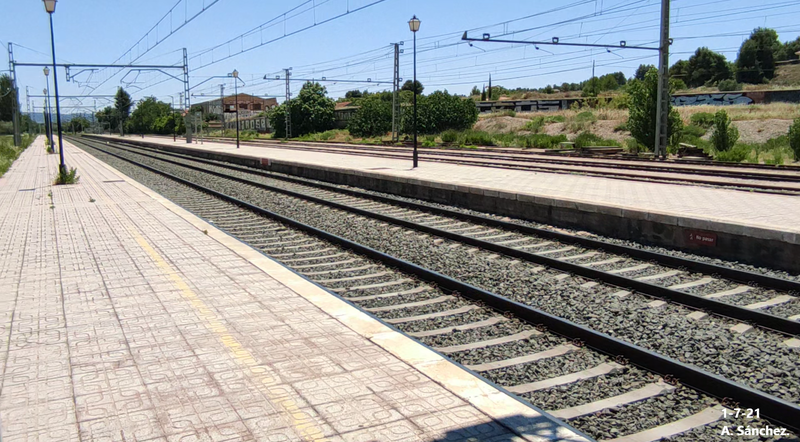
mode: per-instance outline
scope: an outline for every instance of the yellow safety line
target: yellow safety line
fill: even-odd
[[[258,366],[256,358],[232,335],[214,312],[203,302],[178,273],[140,233],[132,226],[117,212],[112,203],[107,206],[118,215],[120,220],[139,245],[155,262],[171,280],[175,287],[179,289],[182,295],[199,314],[200,318],[204,321],[207,328],[214,332],[238,363],[246,367],[252,375],[260,380],[257,384],[273,404],[282,409],[283,413],[291,417],[292,425],[304,440],[316,442],[327,440],[322,431],[315,423],[312,417],[306,415],[300,408],[295,401],[290,398],[276,395],[267,387],[280,384],[263,366]]]

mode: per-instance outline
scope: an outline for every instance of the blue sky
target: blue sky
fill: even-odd
[[[290,66],[295,77],[362,80],[365,84],[324,83],[334,98],[351,89],[383,90],[386,86],[366,83],[367,78],[391,82],[392,60],[390,43],[404,41],[400,75],[406,80],[412,78],[412,35],[406,22],[415,14],[422,20],[417,42],[419,79],[429,92],[440,88],[455,93],[468,93],[473,86],[482,87],[491,72],[494,83],[509,87],[533,87],[586,80],[591,74],[592,60],[597,64],[597,75],[620,70],[630,77],[640,63],[656,63],[656,53],[631,49],[613,50],[544,46],[475,43],[472,48],[459,39],[464,30],[519,40],[549,40],[556,35],[561,41],[615,44],[624,39],[628,45],[654,45],[658,38],[660,0],[489,0],[293,0],[275,1],[253,0],[60,0],[54,17],[57,55],[61,63],[110,63],[125,55],[128,60],[150,49],[135,62],[170,65],[182,62],[182,47],[188,49],[193,104],[219,95],[219,84],[226,84],[226,94],[234,88],[228,78],[206,80],[211,76],[224,76],[236,68],[247,85],[239,91],[261,95],[284,95],[284,82],[262,80],[266,74],[272,79]],[[783,42],[800,36],[800,9],[796,0],[671,0],[672,62],[687,58],[699,46],[707,46],[733,59],[743,39],[756,26],[776,27]],[[0,44],[14,43],[17,62],[49,62],[50,56],[48,17],[40,0],[3,1],[0,23]],[[168,102],[182,90],[182,84],[156,72],[127,73],[110,70],[78,73],[74,81],[67,82],[63,68],[58,74],[61,95],[113,94],[123,78],[135,100],[152,94]],[[19,67],[17,72],[24,111],[26,86],[39,95],[46,84],[40,67]],[[178,7],[130,53],[126,53],[177,3]],[[205,7],[205,11],[166,39],[167,33]],[[242,38],[236,38],[265,24],[263,28]],[[293,82],[295,92],[302,85]],[[93,98],[83,102],[93,106]],[[106,103],[98,98],[99,108]]]

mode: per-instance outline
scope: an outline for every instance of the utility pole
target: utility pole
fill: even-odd
[[[21,142],[19,112],[18,90],[16,84],[15,63],[13,53],[13,44],[9,41],[8,46],[9,68],[11,76],[11,81],[10,90],[14,95],[11,101],[12,109],[13,135],[14,146],[20,146]]]
[[[187,115],[191,107],[190,102],[189,70],[188,65],[188,56],[187,49],[183,47],[183,69],[184,77],[183,75],[184,91],[182,104],[185,108]],[[186,128],[186,142],[191,144],[192,140],[192,132],[190,124],[185,124]]]
[[[286,104],[285,115],[285,138],[288,140],[291,136],[291,106],[290,102],[291,98],[290,79],[290,74],[291,68],[285,69],[286,90],[285,95]]]
[[[225,131],[226,127],[225,128],[224,111],[224,84],[220,84],[220,114],[221,132],[221,136],[224,136]]]
[[[656,122],[654,151],[656,158],[666,159],[667,154],[669,111],[670,100],[669,91],[669,53],[670,39],[669,34],[670,0],[662,0],[661,13],[661,25],[659,55],[659,65]]]
[[[392,121],[392,141],[396,143],[399,139],[400,112],[399,93],[400,86],[399,67],[399,55],[401,51],[398,46],[402,44],[403,43],[394,43],[394,64],[393,87],[393,99],[392,108],[393,112]]]

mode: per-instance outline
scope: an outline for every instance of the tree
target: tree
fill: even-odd
[[[66,130],[74,132],[82,132],[86,129],[89,128],[90,124],[89,120],[82,116],[77,116],[72,118],[66,126]]]
[[[106,126],[111,130],[116,127],[119,123],[118,114],[115,108],[109,106],[97,112],[96,115],[97,121]]]
[[[481,93],[481,101],[486,101],[487,99],[487,94],[485,88]]]
[[[360,90],[352,90],[345,93],[345,98],[349,99],[360,98],[364,95],[363,94]]]
[[[120,134],[124,137],[124,126],[126,121],[130,114],[130,110],[132,105],[131,97],[124,89],[119,87],[115,97],[115,110],[116,110],[118,119]]]
[[[542,92],[546,94],[553,94],[554,92],[554,90],[552,86],[548,85],[543,88]]]
[[[285,117],[287,110],[291,113],[291,135],[295,137],[307,134],[329,130],[334,127],[334,116],[335,102],[326,96],[326,88],[315,82],[306,82],[299,92],[298,97],[273,109],[269,115],[270,123],[274,130],[274,136],[278,138],[285,137]]]
[[[0,121],[12,121],[13,117],[12,113],[13,103],[16,98],[16,91],[12,91],[12,85],[11,76],[4,74],[0,76]]]
[[[629,118],[627,124],[632,136],[641,144],[653,151],[655,146],[655,135],[658,86],[658,70],[654,67],[647,72],[643,81],[635,80],[629,83],[627,90],[630,95]],[[670,104],[669,97],[664,97],[667,101],[669,110],[668,125],[668,138],[673,144],[677,141],[677,137],[681,132],[683,123],[678,113]]]
[[[635,73],[634,78],[638,80],[643,81],[645,78],[646,73],[652,69],[656,68],[655,67],[654,65],[648,65],[640,64]]]
[[[130,116],[130,120],[128,125],[130,130],[135,133],[156,133],[156,124],[159,119],[172,113],[170,104],[159,101],[154,97],[148,97],[139,103]],[[192,107],[193,112],[198,109],[202,110],[201,106],[197,105]]]
[[[476,96],[481,95],[481,93],[480,89],[476,86],[474,86],[471,91],[469,95],[472,96]]]
[[[766,28],[758,28],[753,31],[748,39],[742,43],[736,63],[737,69],[737,81],[741,83],[759,84],[773,78],[775,73],[775,53],[780,50],[781,45],[778,39],[778,35],[775,30]]]
[[[776,54],[776,61],[798,60],[797,52],[800,51],[800,37],[799,37],[793,41],[789,41],[782,45],[780,49]]]
[[[669,68],[669,74],[670,78],[675,78],[680,79],[687,83],[690,75],[689,66],[689,62],[685,60],[678,60],[673,66]]]
[[[411,80],[407,80],[400,89],[403,90],[414,91],[414,84]],[[424,87],[418,79],[416,82],[416,86],[417,94],[421,95],[423,93]]]
[[[717,152],[722,152],[730,150],[738,140],[739,136],[738,128],[731,124],[731,119],[724,110],[720,110],[715,114],[714,119],[713,132],[711,136],[711,141]]]
[[[681,79],[690,87],[698,87],[708,85],[716,84],[723,80],[731,79],[732,75],[726,58],[721,54],[714,52],[706,47],[702,47],[697,49],[694,55],[690,57],[687,63],[687,76]]]
[[[376,97],[370,97],[362,100],[359,104],[360,106],[348,123],[348,129],[352,135],[359,137],[368,137],[381,136],[392,130],[392,110],[391,103],[380,99]]]
[[[478,120],[478,110],[474,101],[470,98],[465,99],[450,94],[446,91],[437,91],[429,95],[418,97],[418,132],[422,134],[433,134],[443,132],[447,130],[465,130],[471,128]],[[413,106],[404,106],[401,121],[401,132],[408,134],[412,134],[414,129],[413,120]],[[405,101],[409,97],[404,97]]]

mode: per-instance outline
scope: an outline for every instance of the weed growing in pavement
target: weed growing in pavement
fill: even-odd
[[[96,200],[94,198],[90,197],[89,202],[92,203],[96,202]]]
[[[58,173],[54,182],[55,185],[61,185],[74,184],[78,183],[80,178],[77,174],[77,169],[73,167],[67,173],[62,173],[62,169],[60,167]]]

